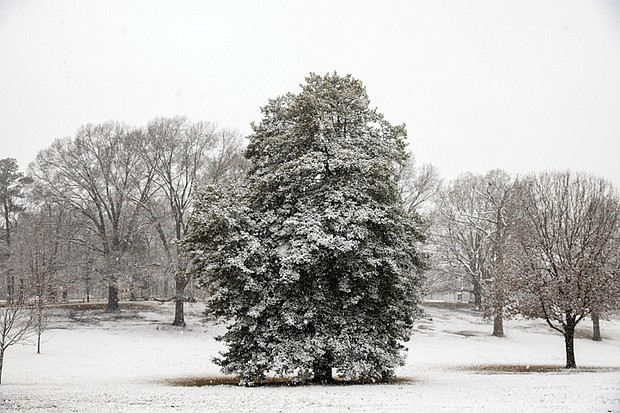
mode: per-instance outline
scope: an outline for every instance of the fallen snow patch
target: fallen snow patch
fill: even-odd
[[[0,395],[0,412],[165,412],[302,411],[307,412],[376,411],[393,412],[428,411],[456,412],[505,411],[620,412],[620,319],[616,316],[610,321],[602,321],[603,343],[587,340],[588,325],[583,323],[576,344],[577,370],[567,371],[561,368],[564,363],[563,338],[538,321],[510,320],[505,321],[506,338],[491,337],[492,324],[472,311],[426,308],[427,316],[419,321],[410,342],[407,364],[395,372],[403,381],[392,384],[358,385],[267,386],[252,388],[238,387],[234,378],[223,376],[210,359],[224,348],[213,337],[223,332],[223,326],[204,321],[201,313],[205,307],[199,303],[187,303],[187,328],[172,327],[173,304],[146,303],[118,314],[107,314],[99,310],[76,312],[71,316],[68,309],[56,315],[52,329],[46,332],[41,355],[36,355],[33,347],[12,347],[7,351]]]

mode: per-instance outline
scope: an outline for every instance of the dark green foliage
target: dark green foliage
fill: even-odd
[[[0,160],[0,207],[2,210],[2,218],[0,225],[2,236],[8,248],[9,244],[10,246],[12,225],[15,215],[24,209],[17,201],[23,197],[22,192],[23,186],[32,182],[31,178],[25,176],[19,170],[17,162],[14,158],[5,158]]]
[[[402,342],[408,339],[413,321],[419,312],[417,305],[420,271],[426,263],[416,247],[422,240],[420,217],[405,212],[399,195],[397,178],[398,166],[406,160],[404,126],[392,126],[375,110],[369,109],[369,101],[362,83],[349,76],[327,75],[323,77],[311,74],[299,95],[290,94],[271,100],[263,110],[264,118],[254,129],[246,154],[252,165],[244,186],[232,192],[210,188],[196,205],[185,247],[192,257],[203,283],[211,289],[210,309],[216,315],[231,321],[227,331],[221,338],[229,348],[217,361],[226,373],[239,374],[245,383],[260,381],[268,372],[330,382],[333,367],[342,378],[363,380],[388,380],[404,358]]]

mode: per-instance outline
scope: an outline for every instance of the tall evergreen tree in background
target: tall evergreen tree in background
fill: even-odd
[[[13,223],[16,214],[25,208],[18,203],[18,199],[23,197],[22,192],[23,186],[31,182],[31,178],[25,176],[19,169],[17,162],[14,158],[5,158],[0,160],[0,207],[2,210],[2,219],[0,223],[1,235],[7,247],[10,246]]]
[[[12,300],[18,289],[17,282],[21,290],[23,280],[20,279],[16,282],[15,276],[6,265],[6,263],[10,256],[11,243],[17,216],[20,212],[24,210],[24,206],[20,204],[19,199],[23,198],[23,186],[31,183],[32,179],[24,175],[19,169],[16,159],[12,158],[0,159],[0,208],[2,211],[2,217],[0,221],[0,240],[3,242],[0,245],[0,275],[3,279],[0,285],[4,284],[4,298]]]
[[[413,321],[419,314],[417,303],[422,270],[426,261],[416,246],[423,241],[420,218],[415,212],[405,213],[398,186],[398,170],[406,159],[404,126],[392,126],[376,110],[369,108],[369,99],[361,82],[349,76],[310,74],[298,95],[290,93],[271,100],[263,109],[263,121],[254,125],[246,155],[252,164],[246,181],[238,191],[208,190],[197,203],[185,245],[204,283],[211,288],[210,308],[214,314],[230,321],[227,332],[219,338],[229,347],[218,361],[224,372],[238,374],[245,383],[260,381],[269,372],[322,382],[332,381],[332,368],[344,379],[366,380],[390,380],[395,367],[404,362],[402,341],[408,340]]]

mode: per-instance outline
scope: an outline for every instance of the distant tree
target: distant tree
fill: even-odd
[[[49,203],[41,205],[31,202],[30,208],[21,214],[19,227],[15,234],[10,263],[15,272],[22,274],[25,280],[25,289],[28,294],[27,297],[33,305],[32,312],[33,319],[32,325],[37,341],[37,353],[41,353],[41,336],[47,328],[51,312],[50,304],[58,294],[60,290],[66,288],[61,277],[62,270],[66,268],[71,258],[68,252],[68,242],[79,229],[67,220],[68,211]]]
[[[606,286],[607,288],[602,290],[602,294],[607,296],[616,297],[616,299],[605,302],[604,298],[601,300],[605,305],[592,308],[589,314],[592,322],[592,341],[601,341],[603,340],[600,323],[601,318],[605,319],[610,310],[617,310],[620,305],[620,281],[617,282],[613,282]],[[619,231],[613,237],[612,242],[616,243],[619,247],[618,253],[616,256],[608,266],[607,270],[617,281],[620,276],[620,224],[618,228]]]
[[[503,327],[504,309],[510,293],[510,286],[506,279],[506,266],[504,258],[510,237],[510,227],[513,218],[510,208],[514,195],[514,179],[503,170],[492,170],[485,175],[486,187],[483,194],[488,207],[488,220],[491,225],[491,253],[489,270],[492,277],[489,295],[489,302],[494,324],[492,335],[498,337],[504,337]]]
[[[411,212],[419,212],[422,208],[429,209],[432,201],[435,197],[439,190],[442,182],[439,171],[436,167],[430,164],[417,165],[414,155],[410,153],[407,159],[402,165],[399,170],[399,182],[400,192],[406,209]]]
[[[493,315],[494,321],[493,336],[503,336],[503,310],[506,297],[506,285],[502,282],[504,249],[508,238],[508,224],[510,220],[508,209],[513,190],[513,180],[505,171],[493,170],[484,175],[465,174],[450,182],[439,193],[434,221],[435,242],[438,246],[437,255],[450,265],[461,270],[467,277],[473,288],[470,292],[474,295],[475,305]]]
[[[32,317],[31,308],[25,303],[23,299],[15,299],[6,302],[4,305],[0,306],[0,384],[2,380],[2,373],[6,350],[10,347],[17,344],[22,343],[30,337],[32,331],[31,329],[34,318]]]
[[[104,264],[101,269],[108,286],[108,311],[118,310],[118,281],[123,272],[124,258],[143,228],[142,211],[141,207],[156,189],[153,185],[154,170],[144,162],[140,152],[145,145],[143,132],[116,122],[110,122],[99,125],[87,125],[79,129],[75,137],[56,140],[51,147],[39,153],[32,168],[32,172],[42,193],[52,202],[56,202],[80,214],[85,218],[83,230],[72,241],[100,256]]]
[[[180,253],[178,241],[185,236],[189,214],[193,205],[196,186],[238,179],[244,174],[240,160],[241,156],[241,139],[237,133],[226,130],[219,130],[212,124],[204,122],[191,123],[184,116],[173,118],[157,118],[149,122],[145,132],[146,140],[142,155],[149,166],[154,172],[154,181],[157,191],[142,204],[151,219],[166,256],[166,266],[174,274],[175,286],[175,313],[173,326],[185,326],[184,310],[185,290],[191,279],[191,275],[186,258]]]
[[[3,234],[3,238],[8,248],[10,246],[11,236],[11,232],[16,214],[25,208],[17,202],[23,197],[22,190],[25,184],[31,183],[31,179],[20,172],[17,162],[14,158],[5,158],[0,160],[0,202],[2,210],[2,221],[0,224]]]
[[[24,196],[23,193],[24,186],[30,183],[31,179],[20,172],[16,160],[12,158],[0,159],[0,207],[2,211],[2,218],[0,224],[0,234],[3,244],[0,249],[0,261],[4,264],[9,259],[11,246],[12,234],[15,228],[16,220],[19,213],[24,210],[24,206],[18,201]],[[5,279],[5,296],[7,300],[13,300],[17,294],[21,294],[23,280],[18,277],[17,281],[14,273],[8,265],[2,265],[2,269],[0,273]]]
[[[404,362],[402,341],[408,340],[414,320],[420,313],[417,306],[422,269],[426,259],[417,247],[424,238],[420,232],[421,220],[415,212],[408,214],[404,209],[398,186],[398,172],[406,159],[404,126],[392,126],[375,110],[369,108],[369,100],[362,83],[348,76],[310,74],[298,95],[290,93],[273,99],[262,110],[264,119],[254,126],[246,154],[252,165],[240,191],[209,189],[197,202],[185,244],[201,279],[212,291],[208,306],[214,314],[229,321],[227,332],[220,338],[229,348],[217,361],[226,373],[237,373],[246,384],[261,380],[269,370],[281,375],[293,374],[319,382],[332,381],[333,368],[345,379],[390,380],[396,366]]]
[[[460,176],[460,177],[446,185],[438,195],[436,213],[433,220],[435,224],[433,234],[434,240],[438,245],[437,254],[452,267],[459,269],[465,273],[472,287],[469,292],[473,294],[476,308],[482,308],[483,292],[486,284],[491,277],[488,271],[488,258],[490,254],[490,229],[488,223],[484,218],[485,212],[479,192],[474,189],[478,186],[477,178],[471,174]]]
[[[506,254],[510,264],[512,288],[517,292],[514,308],[525,316],[544,319],[549,326],[565,336],[566,368],[575,368],[574,339],[575,328],[581,320],[589,314],[599,314],[617,307],[620,299],[620,279],[617,267],[619,246],[617,237],[620,220],[620,203],[617,193],[609,182],[589,175],[566,172],[562,173],[546,173],[527,177],[520,181],[517,188],[518,194],[515,205],[515,217],[510,254]]]

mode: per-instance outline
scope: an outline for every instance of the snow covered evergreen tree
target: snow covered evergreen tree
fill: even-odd
[[[333,368],[343,379],[369,381],[391,379],[395,367],[404,362],[402,342],[408,340],[414,319],[419,315],[418,292],[426,259],[417,246],[424,239],[418,214],[405,212],[398,188],[398,168],[406,159],[404,126],[392,126],[374,109],[369,109],[369,99],[361,82],[349,76],[340,76],[335,73],[322,76],[310,74],[298,95],[290,93],[271,100],[263,109],[263,121],[254,125],[246,155],[252,166],[242,189],[232,193],[211,188],[198,201],[184,245],[200,274],[200,279],[212,292],[209,305],[214,314],[229,321],[228,330],[221,338],[229,348],[217,361],[226,373],[238,374],[245,383],[260,381],[269,373],[297,376],[300,380],[331,381]]]

